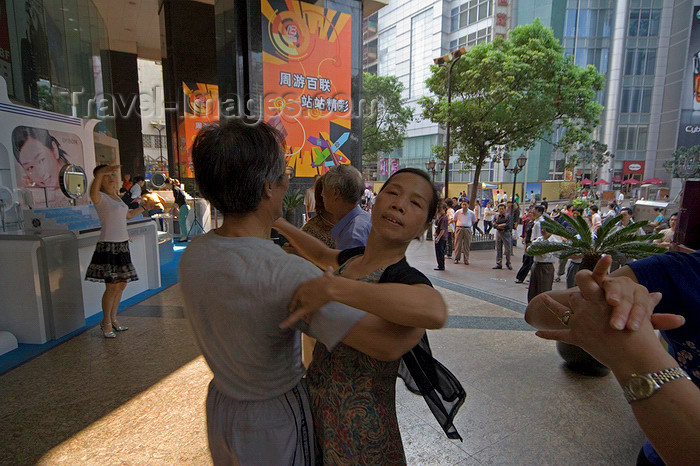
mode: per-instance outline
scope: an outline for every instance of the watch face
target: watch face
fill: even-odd
[[[630,379],[628,386],[631,392],[636,399],[641,399],[649,397],[653,394],[655,390],[655,385],[652,379],[640,376],[635,376]]]

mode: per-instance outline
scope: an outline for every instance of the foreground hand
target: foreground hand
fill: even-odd
[[[650,319],[659,300],[650,300],[648,290],[643,286],[624,276],[612,277],[608,276],[608,270],[613,258],[609,256],[605,256],[598,261],[593,271],[581,270],[576,276],[576,281],[581,293],[585,299],[590,300],[604,299],[612,308],[609,321],[612,328],[619,330],[626,328],[633,330],[639,329],[643,321]],[[657,320],[662,327],[670,325],[675,328],[683,324],[685,320],[680,316],[676,319],[671,318],[669,314],[651,321]]]
[[[342,278],[333,275],[333,268],[329,267],[322,276],[303,282],[297,289],[292,298],[289,305],[290,316],[280,323],[279,327],[284,329],[289,327],[301,319],[309,322],[313,313],[332,300],[330,289],[334,280]]]
[[[565,324],[567,328],[556,330],[540,330],[536,332],[537,336],[544,339],[561,341],[581,347],[602,363],[610,367],[615,364],[618,359],[625,359],[632,353],[646,350],[660,344],[648,320],[643,323],[638,331],[624,330],[620,331],[609,327],[609,316],[612,311],[611,307],[603,300],[596,300],[592,301],[585,299],[581,293],[576,292],[571,294],[568,306],[563,305],[547,296],[547,305],[550,311]],[[661,299],[660,293],[651,293],[646,298],[656,303]]]

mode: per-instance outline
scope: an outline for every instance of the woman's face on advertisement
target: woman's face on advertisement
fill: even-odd
[[[59,152],[57,147],[52,142],[52,148],[48,148],[36,139],[29,137],[22,147],[19,152],[19,161],[27,175],[36,186],[41,187],[59,187],[59,173],[62,165],[59,160]]]

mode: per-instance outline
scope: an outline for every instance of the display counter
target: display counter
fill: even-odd
[[[84,326],[85,319],[101,312],[101,299],[105,289],[104,284],[84,280],[85,273],[90,262],[100,233],[99,227],[83,230],[54,230],[20,231],[0,233],[0,255],[3,259],[0,269],[0,331],[8,331],[16,337],[19,343],[42,344],[49,340],[59,338]],[[161,282],[156,223],[151,218],[128,221],[127,228],[130,238],[130,248],[132,261],[139,277],[138,281],[128,283],[122,296],[122,301],[148,289],[160,288]]]
[[[18,232],[0,233],[0,255],[3,259],[3,265],[0,269],[0,331],[8,331],[14,335],[19,343],[42,344],[49,340],[59,338],[85,325],[81,283],[81,277],[79,273],[78,242],[74,232],[64,231]]]

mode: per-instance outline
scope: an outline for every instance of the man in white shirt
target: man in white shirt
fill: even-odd
[[[469,258],[470,246],[472,235],[472,228],[476,220],[474,212],[468,208],[467,202],[461,202],[461,209],[457,210],[454,215],[455,225],[455,247],[456,251],[454,263],[457,264],[460,260],[463,253],[464,255],[464,264],[469,266]]]

